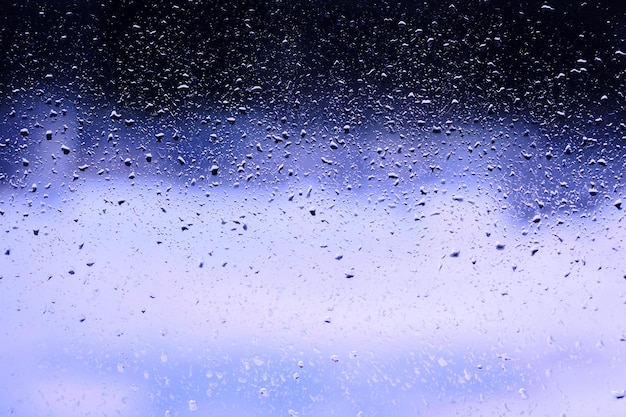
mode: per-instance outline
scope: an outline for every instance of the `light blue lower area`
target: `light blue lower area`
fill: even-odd
[[[626,386],[624,357],[623,212],[608,204],[593,211],[594,220],[572,216],[544,227],[541,222],[511,221],[486,198],[461,199],[451,191],[430,192],[420,204],[371,199],[366,195],[342,198],[314,183],[302,186],[302,193],[286,188],[254,193],[223,187],[208,193],[155,178],[127,184],[95,180],[72,193],[34,198],[31,204],[7,190],[2,195],[1,317],[0,356],[4,365],[0,372],[2,415],[39,416],[96,415],[149,416],[286,416],[545,415],[620,415],[624,405],[617,397]]]

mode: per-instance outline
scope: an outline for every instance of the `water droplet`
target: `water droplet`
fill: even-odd
[[[619,399],[626,397],[626,390],[615,390],[611,391],[611,395],[612,394],[614,398]]]
[[[527,399],[529,398],[527,393],[525,389],[524,388],[520,388],[518,391],[522,399]]]
[[[188,407],[190,411],[194,412],[198,410],[198,408],[196,400],[189,400]]]

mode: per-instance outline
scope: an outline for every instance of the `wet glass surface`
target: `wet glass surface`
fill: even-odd
[[[457,3],[245,2],[235,4],[186,1],[151,4],[84,1],[69,5],[52,2],[19,2],[6,7],[0,40],[2,46],[0,120],[0,363],[0,415],[245,416],[519,415],[622,416],[624,409],[626,330],[624,188],[626,129],[624,122],[624,9],[611,3],[585,4],[481,2]]]

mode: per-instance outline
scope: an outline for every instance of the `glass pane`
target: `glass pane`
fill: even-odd
[[[624,8],[596,3],[513,4],[502,2],[437,3],[323,2],[130,2],[122,7],[112,2],[17,2],[6,7],[1,31],[0,238],[0,415],[246,416],[583,415],[622,416],[626,375],[625,281],[626,277],[623,173],[626,166],[624,110]]]

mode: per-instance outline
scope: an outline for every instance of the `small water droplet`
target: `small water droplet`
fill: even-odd
[[[190,411],[194,412],[198,410],[198,408],[196,400],[189,400],[188,406]]]
[[[527,399],[529,398],[527,393],[525,389],[524,388],[520,388],[519,391],[518,391],[522,399]]]
[[[614,398],[619,399],[626,397],[626,390],[615,390],[611,391],[611,395],[612,394]]]

